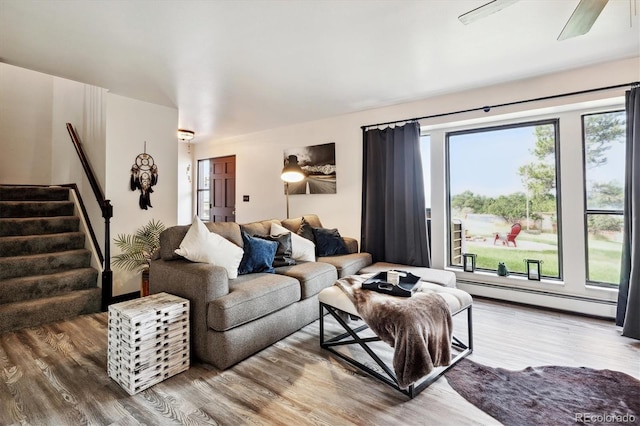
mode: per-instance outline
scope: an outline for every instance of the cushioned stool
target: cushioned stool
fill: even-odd
[[[455,329],[451,340],[452,346],[452,359],[449,365],[435,368],[424,378],[405,389],[399,387],[394,371],[375,353],[368,343],[380,341],[379,337],[361,337],[358,333],[369,329],[366,324],[360,325],[355,329],[350,326],[349,316],[358,320],[361,318],[350,298],[336,285],[324,289],[319,293],[320,311],[320,347],[328,350],[342,359],[412,398],[418,394],[441,376],[449,369],[473,351],[472,321],[472,297],[464,291],[431,283],[423,283],[420,292],[439,294],[446,302],[453,317],[465,311],[467,316],[467,333],[466,344],[455,336]],[[386,376],[342,352],[335,350],[334,346],[344,346],[347,345],[359,345],[380,367]],[[325,310],[341,325],[345,332],[329,339],[325,340]]]

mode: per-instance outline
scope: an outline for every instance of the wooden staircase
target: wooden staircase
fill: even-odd
[[[74,203],[69,200],[69,189],[61,187],[0,186],[0,333],[70,318],[100,311],[101,289],[97,287],[98,271],[91,267],[91,252],[85,248],[85,235],[79,231],[79,217],[75,215]]]

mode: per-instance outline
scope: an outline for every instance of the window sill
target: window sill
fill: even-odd
[[[555,279],[528,280],[526,276],[516,275],[500,276],[494,273],[484,271],[466,272],[458,268],[453,268],[449,267],[444,269],[455,273],[457,278],[472,281],[476,280],[477,281],[503,285],[508,286],[516,286],[519,288],[530,286],[533,288],[539,289],[542,284],[546,290],[547,289],[553,290],[549,287],[551,286],[556,289],[563,288],[565,287],[564,281]]]
[[[444,269],[455,273],[457,280],[466,284],[473,285],[474,283],[488,285],[496,288],[500,288],[504,291],[515,290],[530,292],[547,294],[550,296],[556,295],[558,297],[573,297],[606,303],[614,303],[617,298],[617,289],[592,286],[585,284],[582,291],[577,291],[567,288],[563,280],[543,279],[541,281],[533,280],[528,280],[526,276],[512,275],[505,277],[487,271],[465,272],[458,268],[449,268]]]

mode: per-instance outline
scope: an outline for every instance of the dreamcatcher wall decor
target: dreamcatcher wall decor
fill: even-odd
[[[152,156],[146,153],[146,140],[144,146],[144,152],[136,157],[135,162],[132,166],[130,180],[130,189],[133,191],[140,190],[139,204],[140,208],[146,210],[150,207],[152,207],[150,200],[150,193],[154,192],[152,186],[156,186],[158,179],[158,168]]]

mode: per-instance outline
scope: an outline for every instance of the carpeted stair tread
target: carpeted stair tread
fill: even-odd
[[[81,290],[62,295],[32,300],[0,305],[0,333],[28,327],[30,327],[92,313],[100,312],[101,292],[100,288],[93,289]]]
[[[35,275],[45,275],[72,269],[90,267],[90,252],[85,249],[79,249],[55,253],[48,253],[24,256],[0,257],[0,280]]]
[[[62,187],[47,187],[25,186],[12,186],[0,185],[0,200],[8,201],[12,200],[17,201],[64,201],[69,199],[69,189]]]
[[[79,217],[75,216],[59,216],[55,217],[21,218],[0,218],[0,236],[34,235],[49,234],[78,231],[79,227]]]
[[[70,233],[47,234],[41,235],[19,236],[0,237],[0,257],[18,256],[34,254],[48,253],[72,250],[84,248],[85,244],[85,235],[81,232],[68,232]]]
[[[22,218],[66,216],[72,216],[74,213],[74,204],[70,201],[0,201],[0,217],[5,218]]]
[[[50,297],[65,294],[74,291],[96,288],[98,272],[95,268],[81,268],[45,275],[29,276],[4,280],[0,280],[0,304],[12,303],[40,298]]]

